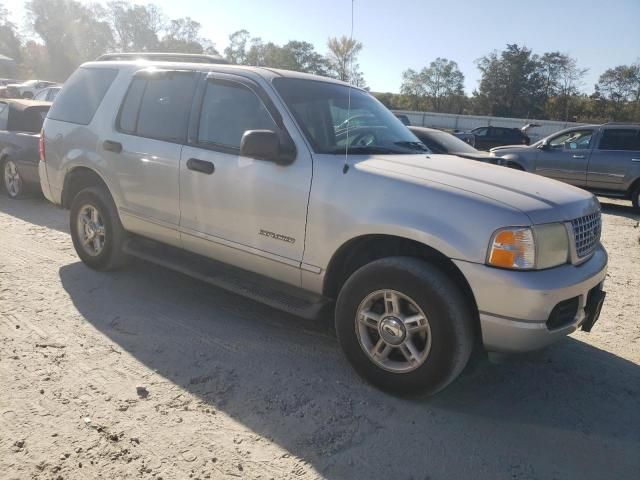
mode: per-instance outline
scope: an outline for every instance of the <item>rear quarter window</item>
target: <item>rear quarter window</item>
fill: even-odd
[[[604,131],[598,148],[601,150],[615,150],[636,151],[640,151],[640,130],[636,129],[605,129]]]
[[[64,87],[56,97],[56,101],[49,112],[48,118],[87,126],[92,120],[94,115],[106,93],[118,73],[118,69],[96,68],[79,68],[65,83]]]

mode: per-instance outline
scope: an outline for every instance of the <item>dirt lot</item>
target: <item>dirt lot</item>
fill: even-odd
[[[347,365],[328,326],[306,322],[163,269],[136,261],[123,272],[104,274],[91,271],[78,261],[67,233],[67,213],[39,199],[12,201],[0,196],[0,478],[167,478],[283,478],[510,479],[637,478],[640,471],[640,227],[629,205],[605,201],[604,242],[612,257],[606,287],[610,295],[593,334],[578,333],[550,349],[494,363],[483,362],[434,399],[405,400],[381,393],[362,382]]]

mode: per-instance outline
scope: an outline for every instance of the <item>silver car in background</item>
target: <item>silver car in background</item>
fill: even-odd
[[[598,195],[615,198],[630,199],[635,208],[640,208],[640,124],[608,123],[601,125],[586,125],[567,129],[553,134],[529,146],[510,146],[492,148],[491,154],[501,158],[500,164],[513,168],[541,175],[586,189]]]

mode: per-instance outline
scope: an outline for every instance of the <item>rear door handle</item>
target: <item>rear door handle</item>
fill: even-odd
[[[632,158],[631,161],[634,162],[640,162],[640,158]]]
[[[103,141],[103,146],[104,150],[110,151],[118,154],[122,152],[123,148],[121,143],[119,142],[108,140]]]
[[[573,158],[576,159],[584,159],[585,157],[585,155],[573,155]]]
[[[215,168],[214,164],[211,162],[193,158],[190,158],[186,164],[188,169],[191,170],[203,173],[210,175],[214,172]]]

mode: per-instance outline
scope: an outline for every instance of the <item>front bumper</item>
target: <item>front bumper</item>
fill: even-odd
[[[537,349],[554,342],[575,331],[586,319],[585,308],[589,291],[603,283],[606,275],[608,255],[602,246],[598,246],[592,257],[581,265],[566,265],[542,271],[517,271],[497,269],[485,265],[460,261],[454,261],[466,278],[473,292],[478,307],[483,343],[487,350],[502,352],[519,352]],[[559,303],[578,296],[578,305],[577,312],[573,319],[558,328],[549,328],[547,322],[553,310]]]

